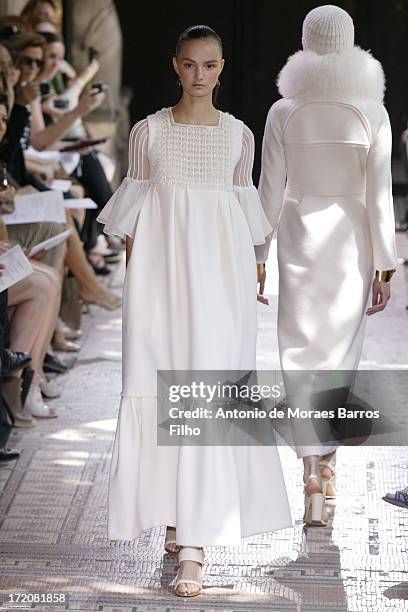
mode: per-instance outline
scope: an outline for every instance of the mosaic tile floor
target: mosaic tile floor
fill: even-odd
[[[261,535],[244,540],[240,548],[230,549],[215,548],[207,550],[203,596],[183,602],[173,596],[170,585],[176,574],[175,559],[162,553],[164,529],[153,529],[137,541],[129,544],[111,543],[106,539],[106,506],[107,480],[120,386],[120,314],[95,309],[84,320],[84,342],[75,367],[60,379],[64,387],[62,399],[54,401],[60,412],[59,418],[43,422],[33,431],[14,431],[8,444],[23,450],[18,462],[0,465],[0,610],[22,609],[117,612],[225,610],[231,612],[255,609],[306,612],[374,612],[408,610],[408,512],[385,504],[380,498],[387,491],[399,487],[408,480],[408,451],[404,448],[347,448],[338,452],[338,488],[340,492],[336,507],[330,507],[331,519],[328,528],[303,529],[302,521],[301,470],[291,451],[283,448],[281,452],[290,497],[293,503],[294,527],[277,533]],[[408,333],[404,271],[400,270],[394,290],[394,299],[389,311],[389,336],[378,343],[379,334],[383,334],[384,322],[369,321],[363,361],[367,367],[387,367],[394,362],[407,369]],[[260,310],[260,365],[272,368],[277,358],[273,318],[270,313]],[[11,593],[65,595],[65,602],[43,603],[10,603]],[[113,280],[119,291],[123,271],[119,268]]]

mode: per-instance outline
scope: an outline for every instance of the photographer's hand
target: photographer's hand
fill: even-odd
[[[104,92],[94,94],[90,91],[86,91],[86,92],[82,94],[79,100],[78,105],[76,110],[81,117],[85,116],[94,110],[101,105],[105,98]]]
[[[24,106],[28,105],[36,99],[40,97],[40,91],[38,83],[29,83],[25,81],[20,81],[15,88],[15,103]]]
[[[50,96],[44,101],[43,101],[41,106],[43,113],[56,117],[60,117],[64,115],[69,112],[67,108],[59,108],[54,106],[54,101],[59,98],[56,96]]]

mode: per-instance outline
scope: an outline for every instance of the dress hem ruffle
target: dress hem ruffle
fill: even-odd
[[[239,542],[215,543],[214,542],[208,543],[201,541],[193,541],[186,543],[176,543],[179,545],[184,545],[202,547],[232,547],[241,545],[241,540],[247,538],[263,534],[272,533],[294,527],[293,521],[287,522],[282,521],[282,526],[275,526],[268,530],[255,530],[248,533],[242,534]],[[165,526],[168,526],[176,528],[174,521],[164,519],[162,523],[149,526],[138,533],[138,535],[124,537],[122,536],[117,536],[111,535],[108,531],[108,540],[114,542],[130,542],[138,539],[143,536],[143,534],[153,529]]]

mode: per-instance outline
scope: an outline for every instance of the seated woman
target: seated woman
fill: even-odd
[[[65,49],[63,39],[55,33],[44,33],[45,44],[44,68],[41,74],[42,82],[48,84],[50,91],[43,99],[42,107],[35,101],[32,105],[33,112],[32,116],[31,143],[35,148],[40,149],[57,146],[55,139],[59,139],[65,136],[81,139],[86,139],[90,136],[82,122],[82,117],[78,118],[72,125],[70,131],[66,131],[66,124],[61,120],[81,105],[82,99],[80,95],[83,89],[96,73],[99,68],[99,63],[94,58],[82,73],[65,86],[64,81],[59,74],[60,65],[64,61]],[[88,196],[92,198],[98,206],[98,210],[87,210],[83,229],[81,235],[85,250],[89,253],[95,246],[97,237],[101,232],[100,228],[96,221],[97,214],[105,205],[112,195],[112,190],[96,152],[90,148],[78,151],[81,155],[79,164],[72,174],[84,187]],[[113,248],[120,246],[115,238],[108,239]],[[88,96],[102,100],[101,95],[88,92]],[[59,108],[58,103],[67,104],[65,109]],[[97,261],[93,260],[91,254],[90,259],[92,264],[97,265]]]
[[[10,350],[31,353],[32,359],[31,366],[34,371],[34,378],[23,410],[20,403],[21,385],[21,371],[13,372],[4,384],[3,392],[15,417],[16,425],[31,427],[34,423],[32,416],[45,417],[56,417],[56,410],[44,404],[41,393],[49,397],[56,397],[59,393],[55,385],[46,380],[42,367],[43,361],[55,327],[60,305],[61,291],[60,274],[50,267],[31,259],[34,270],[32,274],[8,288],[8,303],[10,311]],[[0,143],[5,136],[9,112],[7,96],[0,92]],[[8,237],[6,225],[0,215],[0,252],[4,252],[11,247]],[[4,203],[14,196],[12,186],[0,191],[0,214]]]
[[[28,108],[38,96],[36,89],[40,70],[43,66],[43,40],[41,36],[26,34],[18,34],[10,39],[8,43],[17,52],[20,70],[20,76],[16,88],[16,103],[13,108],[7,132],[7,137],[9,145],[8,169],[20,187],[28,185],[43,191],[48,189],[45,185],[36,180],[27,172],[24,157],[21,146],[21,140],[23,136],[30,143],[30,112]],[[67,225],[73,231],[67,242],[67,254],[65,262],[69,269],[79,281],[81,297],[85,302],[97,304],[108,309],[114,309],[121,305],[120,299],[100,283],[86,259],[84,252],[76,227],[68,209]],[[28,248],[41,241],[37,234],[40,224],[26,224],[32,228],[26,228],[24,235],[21,226],[8,226],[10,239],[18,240],[24,246]],[[60,271],[60,262],[55,260],[53,255],[47,253],[47,263]],[[94,103],[87,97],[85,101],[81,98],[80,104],[87,108]],[[49,227],[52,232],[57,233],[61,232],[61,227],[55,228]],[[27,83],[24,87],[20,86],[22,82]],[[21,96],[26,96],[22,101]]]

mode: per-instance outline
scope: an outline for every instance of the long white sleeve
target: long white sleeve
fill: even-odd
[[[123,239],[126,235],[134,239],[138,218],[144,202],[147,191],[150,187],[149,178],[148,139],[148,123],[146,119],[137,123],[132,129],[129,140],[129,159],[127,176],[123,180],[120,186],[112,196],[98,216],[97,221],[105,225],[103,230],[106,234],[119,236]]]
[[[235,193],[247,221],[251,233],[252,239],[254,245],[259,245],[265,243],[265,238],[272,230],[265,216],[257,190],[253,184],[252,176],[255,147],[254,137],[250,129],[245,125],[243,125],[242,139],[241,156],[234,170],[233,184]]]
[[[259,193],[263,209],[270,224],[274,232],[276,229],[283,203],[286,180],[286,163],[283,142],[282,126],[277,115],[276,105],[272,105],[267,117],[263,141],[262,152],[262,164],[259,188]],[[265,244],[256,247],[257,262],[265,262],[268,256],[272,234],[267,237]]]
[[[129,139],[129,150],[128,169],[127,176],[135,180],[147,180],[149,176],[148,145],[148,121],[144,119],[135,124],[131,131]]]
[[[366,203],[371,235],[374,265],[377,270],[385,270],[394,269],[397,265],[397,256],[395,238],[395,227],[392,192],[391,159],[392,137],[390,123],[387,111],[383,108],[383,118],[380,126],[374,138],[368,154],[366,176]]]

